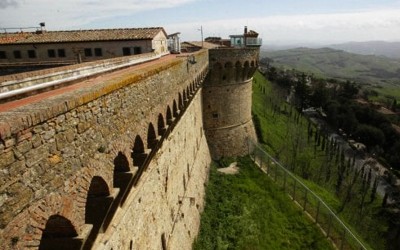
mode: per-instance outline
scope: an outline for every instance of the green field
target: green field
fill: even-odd
[[[240,170],[237,175],[228,175],[217,172],[217,165],[212,166],[206,193],[206,206],[202,215],[200,233],[192,248],[200,250],[223,249],[283,249],[314,249],[333,249],[331,244],[314,225],[283,191],[278,188],[271,179],[259,170],[248,157],[238,159],[238,166]],[[228,165],[221,162],[222,167]]]

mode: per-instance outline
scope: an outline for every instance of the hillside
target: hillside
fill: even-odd
[[[342,50],[347,52],[365,55],[370,55],[383,56],[391,58],[395,58],[400,59],[400,42],[396,42],[374,41],[369,41],[367,42],[351,42],[339,44],[335,44],[326,46],[335,49]]]
[[[328,48],[315,49],[303,48],[296,48],[287,50],[264,52],[261,54],[261,58],[267,57],[273,60],[273,65],[280,67],[294,68],[300,71],[312,73],[319,77],[335,78],[351,80],[364,84],[383,85],[390,85],[394,84],[400,86],[400,60],[392,59],[369,55],[361,55]]]

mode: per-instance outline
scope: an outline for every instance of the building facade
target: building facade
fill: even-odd
[[[46,31],[11,33],[0,33],[0,67],[11,66],[16,65],[20,66],[39,65],[60,65],[71,64],[131,55],[152,52],[159,54],[168,53],[167,35],[164,29],[159,26],[154,28],[105,29],[95,30],[55,31]]]

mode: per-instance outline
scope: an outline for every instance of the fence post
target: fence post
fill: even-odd
[[[274,164],[275,168],[275,177],[274,180],[275,178],[275,182],[277,182],[278,168],[277,164]]]
[[[346,231],[343,227],[343,232],[341,240],[341,243],[340,250],[343,250],[345,239],[346,235]]]
[[[330,237],[330,233],[332,221],[332,215],[333,214],[329,213],[328,225],[327,234],[328,239]]]
[[[308,191],[309,190],[305,189],[304,201],[303,206],[303,211],[306,211],[307,197]]]
[[[317,209],[316,216],[315,220],[318,225],[318,220],[319,216],[320,208],[321,201],[318,199]]]
[[[296,188],[296,183],[297,183],[295,179],[294,178],[293,191],[293,195],[292,199],[295,200]]]
[[[284,177],[283,190],[286,191],[286,185],[287,173],[288,172],[284,171]]]

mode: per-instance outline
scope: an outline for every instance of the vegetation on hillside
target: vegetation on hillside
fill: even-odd
[[[310,74],[314,74],[316,77],[331,78],[354,81],[361,84],[366,88],[371,89],[389,97],[394,97],[400,100],[400,93],[385,93],[384,88],[395,88],[400,86],[400,60],[370,55],[360,55],[327,48],[318,49],[300,48],[287,50],[267,52],[261,55],[263,62],[271,63],[277,68],[292,68]]]
[[[262,250],[267,249],[314,249],[332,249],[331,245],[312,222],[308,221],[300,209],[296,207],[289,197],[272,182],[250,159],[248,157],[238,159],[239,173],[235,175],[228,175],[217,172],[217,168],[214,164],[211,168],[206,194],[206,206],[202,215],[200,233],[194,244],[193,249],[197,250],[226,249],[258,249]],[[226,167],[227,163],[221,160],[219,167]]]
[[[400,155],[395,152],[400,152],[400,136],[392,125],[398,123],[400,118],[393,112],[397,110],[397,102],[395,99],[391,101],[390,107],[394,115],[388,116],[378,112],[376,107],[368,105],[368,103],[361,103],[358,99],[360,86],[353,82],[332,80],[316,79],[303,73],[295,71],[280,71],[273,67],[269,67],[266,72],[270,80],[275,82],[282,88],[288,92],[292,91],[293,97],[292,103],[301,111],[310,107],[318,108],[322,108],[323,112],[327,115],[326,120],[332,128],[343,130],[349,138],[365,144],[370,154],[375,156],[381,159],[395,169],[400,170]]]
[[[373,178],[372,171],[373,163],[364,160],[342,145],[337,138],[331,136],[328,129],[312,123],[298,111],[304,105],[308,105],[312,102],[327,100],[328,93],[321,88],[313,98],[302,99],[306,96],[310,97],[314,92],[304,86],[293,86],[300,94],[295,101],[297,108],[286,103],[287,89],[279,87],[267,81],[260,73],[256,73],[253,94],[253,109],[256,125],[258,129],[259,141],[263,142],[266,151],[275,157],[292,171],[303,179],[313,191],[320,195],[329,205],[375,249],[395,249],[399,246],[400,220],[395,206],[387,204],[387,196],[383,200],[377,196],[377,179]],[[338,96],[351,99],[352,94],[357,87],[348,82],[335,89]],[[359,132],[371,129],[361,127]]]

